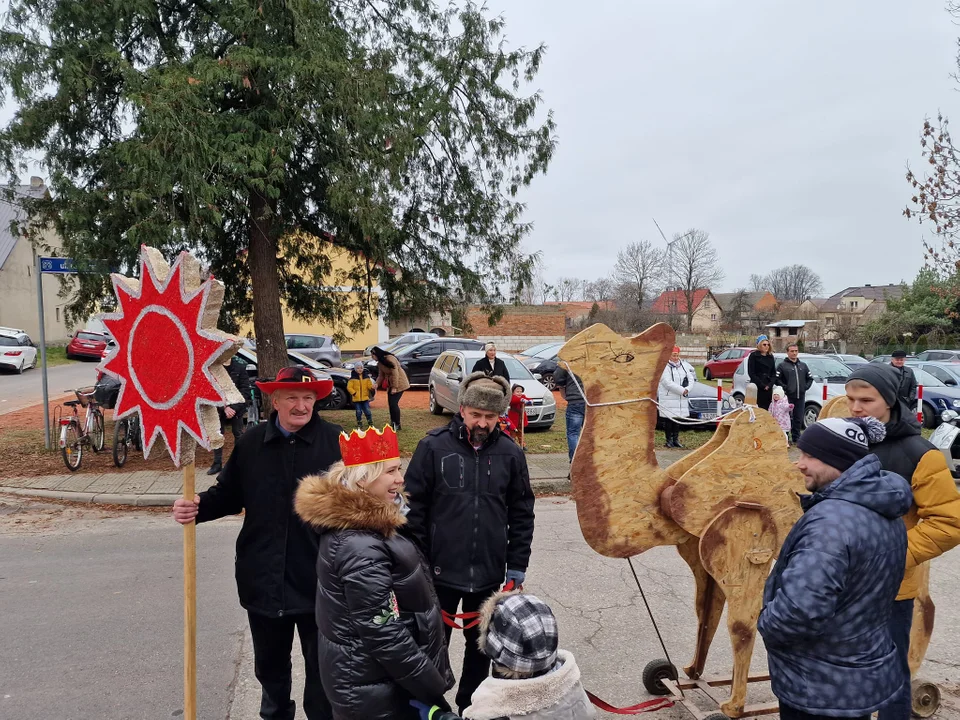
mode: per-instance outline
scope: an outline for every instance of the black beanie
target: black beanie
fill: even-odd
[[[843,472],[870,453],[869,444],[882,441],[885,436],[885,427],[881,422],[873,418],[828,418],[817,422],[807,428],[797,442],[797,447],[803,452]]]
[[[847,379],[847,383],[853,380],[860,380],[869,384],[877,390],[889,408],[896,407],[898,399],[899,377],[893,367],[885,363],[868,363],[855,370]]]

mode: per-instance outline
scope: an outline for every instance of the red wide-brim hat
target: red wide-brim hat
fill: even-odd
[[[284,368],[279,371],[275,380],[263,382],[257,381],[256,385],[264,394],[272,394],[278,391],[291,388],[295,385],[301,389],[315,392],[318,400],[325,398],[332,392],[334,384],[332,378],[324,374],[315,374],[306,368],[296,366]]]

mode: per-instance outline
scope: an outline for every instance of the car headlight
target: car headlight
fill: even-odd
[[[723,413],[731,411],[733,407],[728,397],[724,397],[721,404],[721,409]]]
[[[952,401],[952,404],[954,408],[960,408],[960,399],[956,399]]]

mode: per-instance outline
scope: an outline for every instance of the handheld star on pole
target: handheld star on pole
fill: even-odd
[[[211,276],[203,278],[199,260],[183,251],[171,267],[156,249],[143,246],[141,250],[139,280],[116,274],[111,275],[118,305],[116,313],[103,315],[103,322],[115,338],[117,346],[102,364],[101,370],[119,380],[121,384],[114,415],[118,419],[139,412],[143,430],[145,457],[149,454],[157,438],[162,437],[175,465],[188,464],[193,461],[193,443],[181,441],[181,429],[207,449],[223,446],[216,407],[245,402],[232,382],[223,364],[235,354],[241,343],[239,338],[217,330],[216,325],[224,294],[224,285]]]

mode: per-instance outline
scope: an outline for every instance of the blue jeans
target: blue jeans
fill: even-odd
[[[893,700],[879,711],[877,720],[907,720],[911,717],[912,703],[911,683],[908,656],[914,607],[914,599],[895,601],[889,626],[897,654],[896,661],[901,669],[901,675],[904,684]]]
[[[368,425],[372,425],[372,415],[369,401],[365,401],[361,402],[355,402],[354,406],[356,414],[357,423],[360,424],[363,414],[367,418]]]
[[[565,417],[569,459],[571,463],[578,444],[585,416],[585,404],[580,403],[567,404]]]

